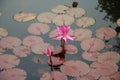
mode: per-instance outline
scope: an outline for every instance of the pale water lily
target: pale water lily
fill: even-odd
[[[73,40],[75,39],[75,36],[74,35],[70,35],[69,33],[70,29],[70,26],[61,26],[57,27],[57,29],[58,35],[52,38],[58,40],[63,39],[67,45],[68,42],[68,39]]]

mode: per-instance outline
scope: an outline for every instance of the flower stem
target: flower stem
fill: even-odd
[[[64,47],[65,46],[65,42],[63,38],[61,38],[61,47]]]
[[[61,45],[62,51],[60,55],[58,56],[62,59],[60,60],[64,60],[65,58],[65,52],[66,54],[65,47],[65,43],[64,39],[61,38]]]
[[[61,41],[62,53],[66,54],[65,53],[65,43],[64,39],[61,39]]]
[[[53,71],[53,68],[52,59],[50,55],[50,61],[51,67],[51,71]]]

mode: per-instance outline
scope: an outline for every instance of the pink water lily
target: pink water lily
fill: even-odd
[[[57,27],[57,29],[58,35],[52,38],[58,40],[63,39],[67,45],[68,42],[68,39],[73,40],[75,39],[75,36],[73,35],[68,34],[70,30],[70,26],[61,26]]]
[[[53,54],[53,53],[50,47],[47,48],[47,53],[43,52],[44,55],[48,56],[52,56]]]

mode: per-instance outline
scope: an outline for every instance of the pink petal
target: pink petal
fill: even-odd
[[[57,30],[58,34],[62,34],[62,30],[60,28],[62,27],[57,27]]]
[[[71,35],[67,35],[66,37],[71,40],[74,40],[75,38],[75,36]]]
[[[70,30],[70,26],[59,26],[58,28],[57,26],[58,36],[53,37],[53,39],[64,39],[64,40],[67,45],[68,41],[67,39],[73,40],[76,38],[72,35],[70,35],[68,34]]]
[[[68,41],[66,37],[63,37],[63,41],[64,40],[67,45],[68,43]]]
[[[51,56],[53,52],[52,51],[50,47],[47,48],[47,53],[43,52],[43,54],[45,54],[47,56]]]
[[[53,37],[53,39],[59,40],[63,37],[62,36],[58,36],[60,35]]]

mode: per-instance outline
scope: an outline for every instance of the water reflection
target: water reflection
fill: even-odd
[[[113,22],[116,22],[117,19],[120,18],[120,1],[118,0],[98,0],[99,5],[95,8],[101,12],[106,12],[107,14],[104,18],[104,20],[109,20]]]
[[[120,1],[118,0],[98,0],[99,5],[95,8],[101,12],[105,12],[106,14],[104,18],[103,19],[107,21],[109,20],[114,23],[118,22],[117,21],[120,17]],[[117,41],[117,45],[114,45],[112,50],[118,51],[119,53],[120,49],[120,46],[119,48],[120,44],[120,39],[118,38],[116,40]],[[120,32],[120,28],[118,24],[117,28],[115,25],[116,28],[115,29],[117,33],[117,36],[119,37]]]

